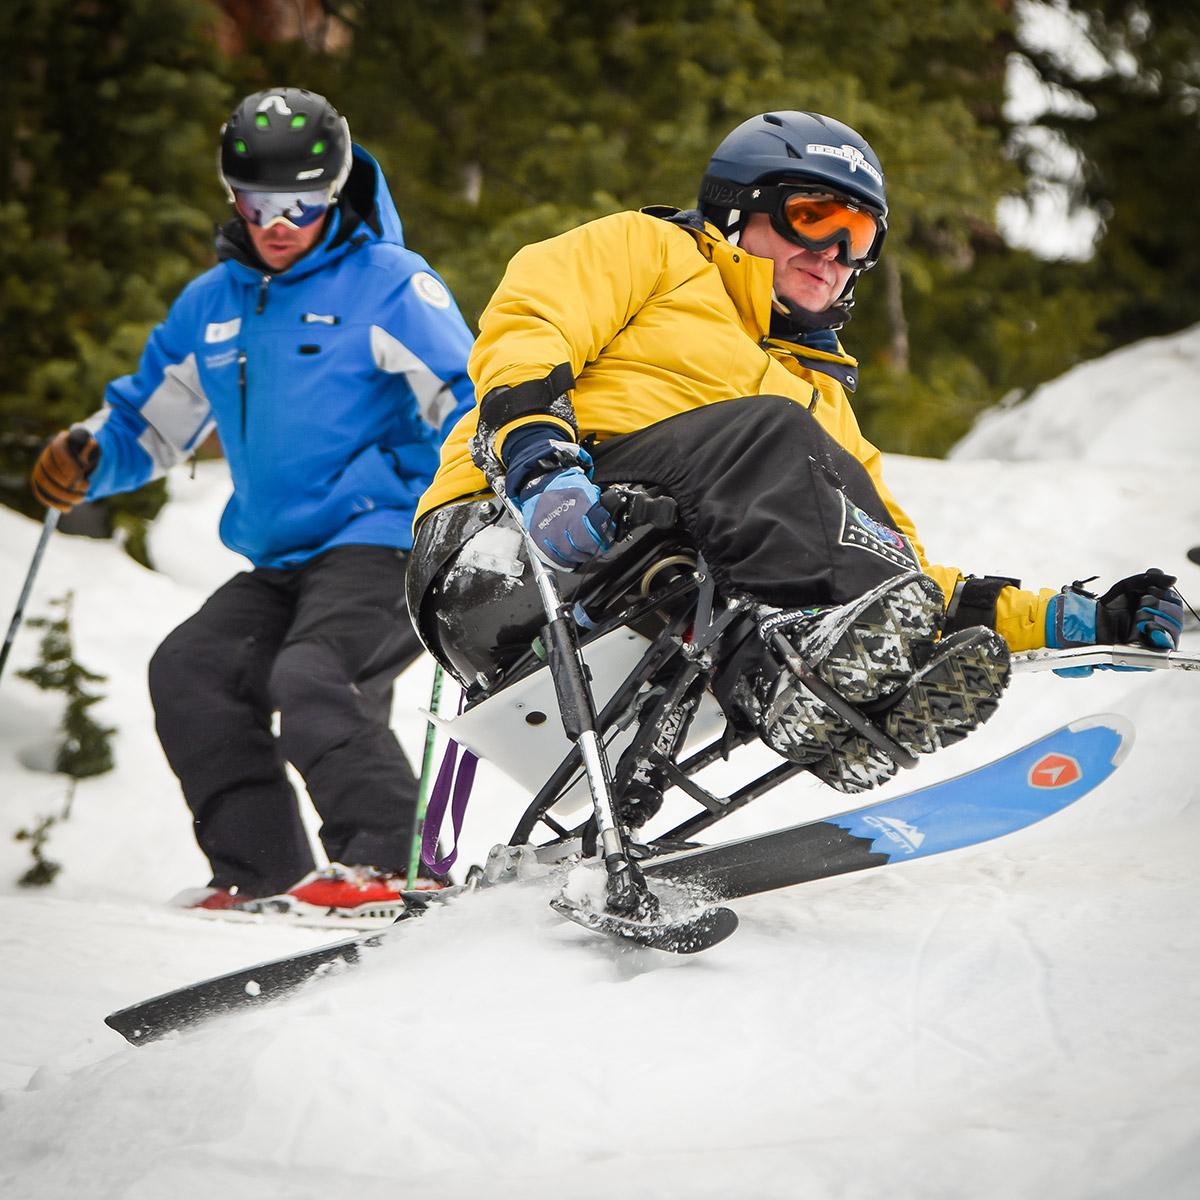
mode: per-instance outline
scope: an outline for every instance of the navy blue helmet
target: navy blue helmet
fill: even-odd
[[[882,165],[867,141],[851,127],[834,119],[810,112],[782,111],[762,114],[743,122],[724,138],[712,156],[700,186],[699,211],[728,236],[742,229],[748,212],[768,212],[777,232],[789,239],[818,252],[835,243],[839,246],[838,260],[860,272],[877,262],[887,230],[886,186]],[[822,197],[833,199],[843,211],[836,215],[833,206],[819,204]]]

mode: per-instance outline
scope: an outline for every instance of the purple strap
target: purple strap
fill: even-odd
[[[448,743],[430,798],[422,831],[421,857],[423,862],[437,875],[446,875],[458,857],[458,840],[475,775],[478,758],[469,749],[459,747],[452,738]],[[454,841],[450,853],[443,859],[437,859],[439,837],[448,802],[450,806]],[[461,748],[462,756],[456,771],[456,759]]]

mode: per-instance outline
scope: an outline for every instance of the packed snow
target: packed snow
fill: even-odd
[[[228,482],[219,463],[176,473],[152,542],[159,573],[143,570],[112,544],[55,534],[32,592],[28,615],[51,615],[50,601],[73,589],[76,658],[107,677],[95,718],[116,728],[116,770],[78,785],[70,818],[53,828],[46,853],[64,868],[48,889],[18,888],[30,849],[11,835],[62,809],[66,780],[47,771],[62,703],[16,675],[36,660],[39,631],[23,627],[0,685],[0,1195],[41,1200],[197,1200],[348,1195],[793,1200],[1053,1197],[1057,1200],[1188,1200],[1200,1191],[1200,876],[1199,675],[1184,672],[1100,673],[1084,681],[1023,674],[990,725],[875,793],[879,798],[962,772],[1082,715],[1115,711],[1135,723],[1138,740],[1124,766],[1098,790],[1044,823],[986,846],[736,902],[741,930],[721,946],[690,959],[615,946],[555,916],[548,884],[500,888],[415,922],[356,971],[313,985],[294,998],[135,1049],[102,1024],[108,1011],[190,981],[331,940],[329,932],[198,919],[167,908],[172,893],[207,880],[178,788],[158,749],[145,687],[146,663],[160,639],[240,564],[214,537]],[[938,560],[1049,587],[1099,574],[1101,585],[1153,564],[1179,574],[1182,591],[1200,608],[1200,570],[1184,556],[1200,539],[1200,446],[1192,400],[1200,383],[1200,329],[1135,346],[1071,373],[980,425],[949,462],[889,457],[886,474]],[[460,863],[469,864],[510,833],[525,796],[484,765],[467,818]],[[774,828],[851,806],[816,782],[794,781],[728,820],[729,834]],[[11,614],[39,533],[39,524],[0,510],[0,604]],[[426,659],[400,680],[394,724],[411,757],[420,759],[432,667]]]

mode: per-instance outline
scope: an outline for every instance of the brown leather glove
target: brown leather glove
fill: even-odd
[[[47,506],[66,512],[84,499],[89,487],[88,477],[99,461],[100,449],[96,440],[84,426],[77,425],[54,436],[42,451],[34,467],[31,478],[31,489],[38,500]]]

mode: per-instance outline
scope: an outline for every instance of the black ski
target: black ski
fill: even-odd
[[[134,1044],[143,1044],[227,1013],[281,1000],[312,981],[337,975],[357,965],[364,951],[372,950],[400,932],[402,922],[422,914],[434,903],[440,904],[469,889],[458,885],[437,892],[419,891],[402,894],[407,908],[392,924],[380,930],[343,939],[310,951],[298,952],[181,987],[116,1011],[105,1018],[105,1023]]]
[[[979,844],[1026,827],[1066,807],[1105,780],[1126,756],[1132,741],[1132,728],[1122,717],[1092,717],[1061,728],[1014,753],[955,778],[843,814],[760,835],[645,859],[640,868],[648,879],[680,884],[698,900],[726,900]],[[364,951],[379,946],[402,931],[394,925],[383,930],[183,987],[112,1013],[105,1022],[134,1044],[142,1044],[224,1013],[280,999],[312,981],[355,966]],[[625,921],[580,909],[564,915],[612,937],[677,953],[692,953],[719,942],[736,928],[737,917],[730,909],[709,908],[695,915],[657,925]],[[405,900],[413,906],[399,921],[474,888],[460,887],[436,893],[414,893]]]
[[[315,950],[287,956],[179,988],[119,1010],[105,1018],[105,1023],[135,1045],[146,1043],[226,1013],[280,1000],[311,981],[341,973],[358,963],[362,950],[375,945],[390,928],[382,933],[344,940]]]

